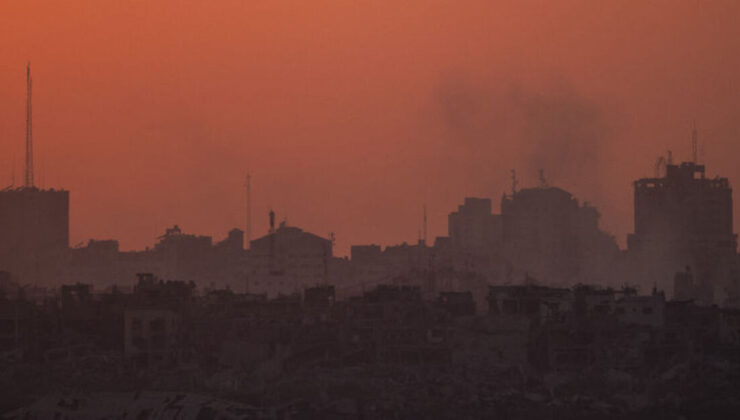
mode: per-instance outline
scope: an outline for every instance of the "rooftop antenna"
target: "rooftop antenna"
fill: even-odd
[[[696,125],[695,120],[694,122],[692,132],[692,159],[694,164],[698,164],[698,137]]]
[[[32,81],[30,67],[30,61],[27,64],[27,95],[26,118],[26,157],[25,180],[25,188],[34,188],[33,156],[32,133]]]
[[[660,156],[657,160],[655,166],[655,178],[661,178],[662,173],[665,171],[666,164],[666,159],[662,156]]]
[[[246,232],[247,248],[249,248],[251,241],[252,226],[251,225],[251,175],[247,172],[246,179]]]
[[[11,180],[11,187],[15,187],[15,181],[16,183],[15,177],[15,173],[16,171],[15,166],[16,162],[15,159],[15,155],[12,160]]]
[[[268,265],[270,274],[275,273],[275,250],[276,246],[275,241],[275,213],[271,207],[269,214],[269,221],[270,225],[269,230],[269,241],[270,249]]]
[[[426,204],[424,204],[423,209],[423,244],[426,245],[427,243],[427,232],[428,234],[427,227],[427,213]]]
[[[37,180],[37,185],[39,189],[44,188],[45,182],[44,184],[45,178],[45,171],[44,160],[40,158],[42,157],[38,155],[37,154],[36,159],[39,168],[38,175],[36,178]]]
[[[667,166],[673,164],[672,151],[667,149],[667,153],[666,157],[660,156],[657,160],[655,166],[655,178],[659,178],[663,175],[667,176]]]
[[[511,177],[512,185],[511,190],[512,196],[516,194],[517,190],[518,181],[516,176],[516,172],[515,169],[511,169]]]
[[[269,233],[271,234],[275,232],[275,212],[271,209],[269,213]]]
[[[543,169],[539,169],[538,173],[540,184],[540,188],[547,188],[547,183],[546,179],[544,175],[544,171]]]

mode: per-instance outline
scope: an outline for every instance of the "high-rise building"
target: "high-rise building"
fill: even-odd
[[[37,281],[33,277],[47,266],[51,259],[55,258],[69,247],[69,192],[64,190],[41,190],[35,187],[25,188],[0,190],[0,269],[7,270],[24,281]]]
[[[502,218],[502,235],[504,254],[516,270],[524,270],[526,274],[546,283],[568,285],[578,282],[605,281],[604,275],[608,272],[619,252],[617,244],[613,237],[600,229],[598,224],[600,215],[596,208],[585,203],[581,203],[568,192],[556,187],[543,186],[535,188],[524,189],[502,198],[501,206]]]
[[[0,270],[7,270],[22,281],[41,281],[45,273],[53,272],[53,262],[69,247],[69,192],[62,190],[41,190],[34,183],[32,113],[32,81],[29,63],[26,69],[27,92],[26,105],[26,122],[25,143],[26,161],[24,186],[19,188],[12,186],[0,191]]]
[[[676,273],[684,271],[686,267],[690,267],[695,285],[694,298],[706,303],[714,302],[721,287],[728,279],[736,261],[737,237],[733,232],[733,212],[732,191],[727,178],[706,178],[704,166],[689,161],[678,165],[668,164],[663,178],[643,178],[634,182],[634,233],[628,236],[628,249],[636,268],[636,272],[643,282],[651,282],[664,289],[671,290],[671,283]]]
[[[498,246],[501,227],[501,217],[492,213],[491,199],[485,198],[466,197],[463,205],[458,206],[458,210],[449,214],[448,219],[448,233],[454,247],[470,251],[482,253],[490,253]]]

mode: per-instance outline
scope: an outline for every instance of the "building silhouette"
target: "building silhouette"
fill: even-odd
[[[33,187],[0,190],[0,269],[13,273],[14,277],[23,282],[37,282],[45,277],[45,269],[54,261],[60,258],[69,246],[69,192],[64,190],[44,190]]]
[[[585,203],[581,203],[567,191],[556,187],[542,186],[524,189],[503,197],[501,202],[502,222],[502,246],[506,259],[512,264],[517,276],[528,273],[550,284],[570,284],[580,281],[591,281],[595,278],[603,276],[618,254],[619,250],[614,238],[598,228],[600,215],[596,208]]]
[[[333,259],[333,244],[331,239],[327,239],[311,233],[306,232],[299,228],[287,225],[283,222],[275,230],[273,213],[271,213],[271,223],[268,235],[250,241],[249,250],[246,254],[246,290],[251,293],[266,294],[271,297],[283,294],[301,293],[304,288],[326,283],[328,278],[330,265]]]
[[[727,178],[706,178],[705,166],[688,161],[679,165],[667,164],[664,177],[644,178],[634,181],[634,233],[628,236],[628,249],[638,277],[644,282],[649,281],[655,282],[659,288],[670,290],[671,282],[677,272],[684,271],[687,266],[693,275],[693,298],[710,304],[718,297],[724,283],[728,281],[736,261],[737,237],[733,232],[733,214],[732,191]],[[682,276],[680,284],[684,285],[686,276]],[[686,296],[685,290],[678,295]]]
[[[500,245],[498,239],[501,233],[501,216],[492,214],[491,199],[485,198],[465,197],[463,205],[458,206],[458,210],[449,214],[448,219],[448,234],[454,247],[474,252],[483,250],[490,251]]]

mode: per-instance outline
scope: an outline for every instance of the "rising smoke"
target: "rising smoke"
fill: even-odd
[[[570,82],[561,80],[549,83],[542,89],[529,88],[518,82],[498,83],[477,83],[468,78],[456,76],[445,78],[438,89],[438,98],[447,140],[468,151],[468,158],[474,161],[481,159],[500,165],[507,165],[518,170],[526,187],[537,183],[538,171],[542,169],[549,183],[588,194],[591,200],[600,194],[601,186],[600,168],[603,163],[604,149],[613,135],[612,127],[608,124],[602,109],[595,101],[581,95]]]

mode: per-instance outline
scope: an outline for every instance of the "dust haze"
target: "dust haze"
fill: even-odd
[[[444,138],[450,148],[463,148],[472,167],[491,165],[516,170],[519,187],[537,186],[541,183],[539,170],[543,171],[544,181],[548,184],[577,190],[582,199],[588,201],[597,200],[600,205],[607,206],[615,204],[602,191],[604,187],[601,170],[609,145],[617,139],[619,133],[612,122],[616,117],[616,110],[610,115],[595,99],[584,96],[566,78],[542,77],[548,82],[539,87],[528,86],[519,81],[483,82],[459,75],[443,78],[438,91],[439,106],[445,130]],[[508,192],[507,180],[498,179],[502,192]]]

